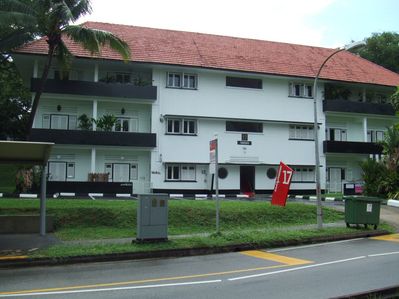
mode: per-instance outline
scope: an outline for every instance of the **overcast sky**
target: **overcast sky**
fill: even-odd
[[[399,0],[393,0],[201,0],[197,1],[187,0],[92,0],[93,13],[80,20],[79,23],[87,20],[140,26],[198,32],[259,39],[326,47],[337,47],[355,41],[361,40],[376,32],[391,31],[399,32]]]

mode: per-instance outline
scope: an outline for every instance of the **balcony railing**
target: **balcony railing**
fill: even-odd
[[[360,142],[337,141],[323,141],[323,149],[324,153],[344,153],[367,154],[381,154],[383,149],[381,145],[376,143]]]
[[[47,129],[32,129],[30,137],[30,141],[45,142],[53,142],[57,144],[93,145],[123,146],[148,147],[156,147],[156,134],[150,133],[117,132],[92,131],[84,130],[69,130]]]
[[[48,93],[67,94],[91,96],[113,97],[134,98],[148,100],[156,100],[157,96],[157,86],[135,86],[130,84],[95,82],[71,80],[62,80],[48,79],[45,84],[44,91]],[[31,91],[35,92],[39,89],[40,79],[32,78],[31,81]]]
[[[395,111],[391,104],[366,103],[362,102],[355,102],[347,100],[323,100],[323,112],[342,112],[355,113],[372,114],[393,116],[395,115]]]

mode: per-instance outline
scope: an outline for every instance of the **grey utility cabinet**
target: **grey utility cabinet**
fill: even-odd
[[[154,240],[168,240],[168,198],[166,194],[143,194],[139,196],[138,200],[137,217],[137,241]]]

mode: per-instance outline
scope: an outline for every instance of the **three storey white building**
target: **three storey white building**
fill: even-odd
[[[55,65],[45,88],[32,131],[31,140],[56,142],[49,163],[49,192],[147,193],[152,192],[182,193],[186,194],[209,193],[213,189],[212,178],[209,172],[209,141],[217,134],[219,142],[219,186],[222,193],[272,193],[277,166],[281,160],[295,169],[291,191],[303,194],[315,191],[315,168],[312,83],[321,62],[334,50],[330,49],[238,38],[101,23],[89,22],[85,26],[111,31],[129,43],[132,51],[131,61],[125,64],[116,53],[105,48],[99,57],[94,57],[68,40],[69,49],[76,57],[69,72],[64,72]],[[329,192],[342,192],[344,187],[351,188],[362,181],[359,163],[371,155],[380,156],[381,148],[376,142],[382,139],[385,129],[397,121],[394,110],[387,100],[399,82],[399,75],[347,52],[336,54],[324,68],[318,87],[318,113],[322,189]],[[32,92],[36,90],[47,50],[45,39],[40,39],[16,51],[15,60]],[[118,117],[111,132],[100,131],[94,123],[91,127],[85,126],[85,118],[99,119],[107,113]]]

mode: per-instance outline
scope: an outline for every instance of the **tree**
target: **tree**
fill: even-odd
[[[24,139],[26,135],[26,125],[30,112],[31,96],[29,90],[24,87],[22,80],[14,64],[8,60],[4,60],[0,65],[0,139],[18,139],[16,140]]]
[[[375,33],[370,37],[366,39],[366,45],[360,49],[353,51],[362,57],[366,59],[382,66],[399,74],[399,34],[394,32],[384,32],[382,33]]]
[[[54,56],[56,56],[61,66],[67,69],[73,56],[64,42],[64,39],[70,39],[82,46],[93,54],[98,54],[103,46],[107,45],[118,52],[124,60],[128,60],[130,56],[130,50],[128,44],[118,37],[106,31],[87,28],[82,25],[70,25],[81,17],[91,12],[91,5],[90,0],[1,0],[0,5],[0,32],[5,28],[10,28],[10,34],[0,47],[1,51],[12,49],[26,41],[41,37],[45,38],[48,45],[47,59],[40,80],[39,86],[34,98],[31,111],[27,125],[29,137],[33,122]]]

